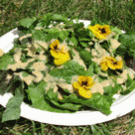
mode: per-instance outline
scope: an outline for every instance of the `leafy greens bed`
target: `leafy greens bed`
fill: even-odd
[[[2,95],[7,92],[11,92],[14,96],[9,100],[3,115],[2,121],[18,119],[20,114],[20,106],[23,101],[35,108],[52,112],[69,113],[82,110],[97,110],[107,115],[111,113],[110,108],[114,100],[113,95],[116,94],[120,94],[124,95],[130,93],[135,87],[135,83],[134,79],[135,75],[134,71],[126,66],[125,59],[135,58],[135,54],[134,50],[135,46],[135,34],[131,33],[123,34],[120,29],[104,24],[93,21],[85,28],[83,23],[76,22],[60,15],[47,13],[41,17],[33,18],[28,18],[20,20],[18,28],[19,32],[19,38],[15,39],[13,48],[8,53],[4,54],[3,50],[0,49],[0,69],[1,75],[0,94]]]

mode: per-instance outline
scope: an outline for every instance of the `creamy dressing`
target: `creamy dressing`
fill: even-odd
[[[54,87],[56,87],[56,83],[54,82],[47,83],[49,82],[47,82],[46,92],[51,88],[53,88],[53,92],[57,92],[59,90]],[[54,88],[55,88],[55,89],[54,90]]]
[[[48,86],[47,91],[49,88],[49,87],[53,86],[54,88],[56,84],[57,85],[63,89],[66,89],[71,93],[75,92],[74,91],[72,85],[73,82],[76,82],[79,76],[73,76],[71,82],[71,84],[67,84],[65,80],[61,78],[59,79],[50,75],[51,74],[47,74],[43,79],[46,83],[47,81]],[[56,92],[55,89],[54,91]]]
[[[115,57],[116,61],[120,61],[123,60],[121,56],[117,56]]]
[[[54,92],[58,92],[58,99],[62,100],[63,98],[62,94],[59,92],[58,91],[58,87],[59,86],[55,85],[53,91]]]
[[[105,80],[101,82],[101,85],[104,87],[110,86],[110,85],[114,86],[114,84],[112,80],[110,79],[106,80]]]
[[[18,75],[27,85],[30,85],[34,79],[34,76],[30,75],[29,75],[25,77],[22,76],[22,73],[14,73],[14,75]]]
[[[99,75],[106,77],[108,76],[108,74],[103,72],[99,72]]]
[[[44,28],[41,27],[36,27],[35,30],[40,30]]]
[[[27,55],[32,57],[36,59],[36,58],[40,60],[46,60],[47,62],[47,55],[46,57],[43,53],[45,52],[43,50],[37,55],[32,52],[31,49],[32,48],[28,48],[24,50],[28,51],[27,54]]]
[[[93,93],[97,93],[98,92],[102,94],[104,93],[103,85],[100,83],[96,83],[93,85],[94,86],[90,88],[91,92]]]
[[[8,74],[7,73],[6,79],[6,83],[9,83],[12,78],[12,75]]]
[[[0,51],[0,57],[3,56],[4,52],[1,48]]]
[[[92,49],[92,56],[93,54],[94,58],[92,58],[92,61],[98,64],[99,66],[100,64],[100,63],[103,57],[110,56],[110,54],[97,43],[95,45],[95,49]]]
[[[57,67],[57,69],[61,69],[65,66],[61,65]]]
[[[73,50],[73,54],[74,52],[75,56],[73,56],[73,60],[77,61],[77,62],[85,68],[86,71],[87,69],[83,61],[80,57],[79,53],[74,49]]]
[[[36,76],[33,81],[35,82],[39,82],[43,79],[43,75],[40,71],[34,70],[36,71],[32,71],[32,75],[33,74]]]
[[[112,33],[107,36],[106,37],[107,40],[111,39],[114,35],[115,36],[116,33],[114,32],[110,32]]]
[[[90,89],[91,93],[97,93],[98,92],[102,94],[104,93],[104,88],[103,90],[104,85],[98,81],[98,75],[95,75],[91,78],[93,78],[93,82],[95,83]]]
[[[30,75],[28,76],[20,78],[28,85],[29,85],[33,82],[34,78],[34,76]]]
[[[122,73],[118,75],[120,76],[118,77],[117,78],[117,82],[118,84],[122,84],[128,79],[127,76],[129,73],[130,78],[133,79],[135,74],[133,70],[131,69],[124,69]]]
[[[103,88],[111,85],[113,88],[115,86],[113,81],[114,77],[109,77],[108,80],[105,80],[100,83],[99,83],[97,79],[93,81],[95,82],[94,86],[91,88],[91,92],[93,93],[100,92],[102,95],[104,93],[104,89]],[[127,77],[128,73],[131,79],[134,79],[135,74],[133,70],[131,69],[124,69],[122,73],[120,74],[119,72],[119,75],[116,79],[116,80],[119,85],[120,83],[125,91],[126,87],[126,86],[122,85],[125,81],[126,82],[128,78]],[[117,94],[120,94],[120,90],[121,91],[120,89]]]
[[[27,60],[27,62],[23,62],[21,61],[22,49],[19,49],[21,48],[15,50],[15,54],[13,56],[14,60],[16,63],[11,65],[11,64],[8,65],[8,69],[12,69],[10,70],[15,71],[20,68],[23,69],[25,69],[28,65],[29,63],[34,61],[35,59],[44,60],[44,63],[42,62],[35,62],[32,66],[32,68],[35,70],[33,71],[32,72],[33,75],[29,75],[25,77],[23,77],[21,73],[19,74],[20,73],[15,73],[15,75],[19,75],[21,79],[25,82],[26,82],[27,85],[29,85],[33,82],[31,81],[37,82],[41,81],[43,78],[43,74],[39,71],[43,71],[47,69],[46,68],[45,64],[44,64],[47,60],[47,56],[46,56],[42,53],[44,53],[44,50],[43,50],[37,55],[33,53],[31,49],[32,45],[29,43],[27,43],[28,47],[27,49],[24,49],[28,51],[27,54],[28,55],[32,57],[31,59]],[[25,39],[25,38],[33,36],[30,34],[26,34],[28,35],[25,35],[19,38],[21,40]],[[41,46],[45,47],[46,46],[48,45],[44,42],[39,42]],[[39,48],[39,45],[38,46]]]
[[[54,92],[58,92],[58,97],[60,99],[62,99],[62,96],[60,92],[59,93],[58,90],[57,86],[61,87],[62,89],[66,89],[71,93],[75,92],[74,91],[72,85],[73,84],[67,84],[64,79],[61,78],[59,79],[50,75],[51,74],[47,74],[43,79],[47,84],[47,86],[46,91],[47,91],[51,88],[55,89],[52,91]]]
[[[66,89],[71,93],[75,92],[74,91],[72,85],[73,84],[61,83],[56,84],[63,89]]]
[[[77,82],[77,81],[79,77],[78,75],[74,76],[73,75],[71,82],[73,85],[73,82]]]
[[[121,43],[116,40],[116,39],[112,39],[110,40],[111,42],[111,49],[117,49],[120,45]]]
[[[58,99],[62,100],[63,98],[62,94],[58,92]]]
[[[19,61],[16,63],[11,65],[10,63],[7,68],[13,70],[11,71],[15,71],[20,68],[23,69],[25,69],[30,62],[34,61],[34,59],[31,59],[26,62],[23,62]]]
[[[28,37],[31,37],[33,35],[31,34],[26,34],[28,35],[21,36],[19,39],[20,41]]]
[[[86,47],[85,50],[89,52],[91,51],[89,47]]]
[[[102,94],[104,94],[104,90],[103,87],[107,87],[105,86],[109,85],[109,81],[104,81],[100,83],[98,80],[98,75],[95,75],[91,78],[93,78],[93,82],[95,82],[95,85],[94,83],[93,87],[90,88],[90,91],[93,93],[97,93],[98,92]]]
[[[60,79],[52,76],[50,74],[46,73],[46,75],[43,79],[45,82],[50,83],[55,82],[58,81],[56,82],[62,81],[60,82],[65,82],[65,80],[61,78]]]
[[[41,46],[46,49],[50,48],[49,47],[49,44],[48,43],[43,41],[36,40],[34,41],[34,45],[36,48],[40,48],[38,47],[42,48],[39,46]]]
[[[92,49],[92,55],[96,57],[98,54],[96,50],[94,49]]]
[[[21,53],[22,49],[20,47],[19,49],[15,49],[16,52],[15,53],[13,57],[15,61],[15,62],[19,62],[21,58]]]
[[[32,66],[34,70],[38,71],[42,71],[46,70],[46,67],[44,63],[42,62],[35,62]]]

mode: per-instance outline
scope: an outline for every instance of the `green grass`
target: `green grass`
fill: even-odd
[[[5,135],[44,135],[111,135],[116,135],[122,133],[126,133],[124,134],[131,133],[135,133],[133,130],[135,127],[135,121],[134,117],[135,115],[135,111],[132,111],[132,112],[120,118],[113,120],[112,121],[100,124],[84,126],[60,126],[45,124],[40,123],[25,119],[26,118],[21,118],[18,120],[11,121],[5,122],[0,124],[0,134]],[[4,108],[2,107],[0,107],[0,121],[1,119],[1,114],[4,110]]]
[[[16,27],[18,23],[18,20],[27,17],[31,17],[36,16],[40,13],[42,15],[49,12],[55,13],[62,14],[70,18],[72,17],[76,17],[80,19],[84,19],[88,20],[97,19],[103,21],[103,22],[110,21],[112,25],[117,26],[122,29],[126,31],[130,29],[135,30],[135,24],[134,26],[135,20],[135,5],[133,0],[90,0],[92,1],[86,0],[37,0],[1,0],[0,3],[0,21],[1,19],[0,26],[1,26],[0,35],[2,35],[8,31]]]
[[[0,36],[1,36],[10,30],[16,27],[20,19],[28,17],[32,17],[36,16],[40,14],[42,15],[49,12],[53,13],[62,14],[70,18],[75,18],[87,20],[97,19],[103,22],[109,22],[113,25],[118,27],[126,31],[133,30],[135,31],[135,0],[79,0],[0,0]],[[35,134],[42,135],[68,135],[87,135],[91,134],[95,135],[116,135],[121,133],[126,134],[130,133],[135,134],[135,130],[133,130],[135,127],[135,111],[134,111],[120,118],[101,124],[92,125],[86,126],[78,126],[74,127],[68,126],[58,126],[40,123],[25,119],[26,118],[21,118],[18,120],[5,122],[0,124],[0,134],[11,135],[37,135]],[[1,122],[2,113],[5,109],[0,105],[0,120]]]

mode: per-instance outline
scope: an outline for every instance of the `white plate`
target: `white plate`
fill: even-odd
[[[105,122],[112,120],[116,118],[124,115],[130,112],[135,109],[135,104],[134,106],[135,100],[135,90],[129,94],[125,96],[115,95],[114,96],[116,100],[114,102],[111,107],[112,114],[111,112],[111,114],[107,116],[98,111],[79,111],[75,113],[59,113],[44,111],[30,107],[30,106],[24,103],[21,104],[21,116],[28,119],[44,123],[52,124],[56,125],[73,126],[86,125],[90,125]],[[18,37],[18,33],[17,29],[14,29],[1,37],[0,40],[0,48],[4,50],[5,54],[6,53],[13,47],[13,40]],[[8,101],[12,96],[12,94],[11,93],[7,93],[2,96],[1,94],[0,97],[0,104],[5,107]],[[91,22],[89,21],[79,20],[81,21],[79,22],[84,22],[85,26],[86,26]]]

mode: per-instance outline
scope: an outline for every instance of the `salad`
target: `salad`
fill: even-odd
[[[125,60],[130,59],[135,57],[135,51],[134,53],[135,44],[134,33],[122,33],[122,31],[116,27],[111,26],[100,22],[92,21],[86,28],[82,22],[80,24],[76,19],[76,22],[61,15],[48,13],[40,17],[21,19],[18,26],[19,34],[19,38],[15,39],[13,47],[6,55],[2,49],[0,49],[0,71],[1,75],[0,93],[2,95],[7,92],[11,92],[14,96],[9,100],[3,115],[2,121],[18,119],[20,115],[20,106],[22,102],[24,102],[33,107],[39,109],[53,112],[66,113],[73,113],[77,111],[88,110],[97,110],[107,115],[111,114],[110,108],[114,100],[113,96],[116,94],[125,95],[134,90],[135,86],[135,74],[134,70],[126,66]]]

